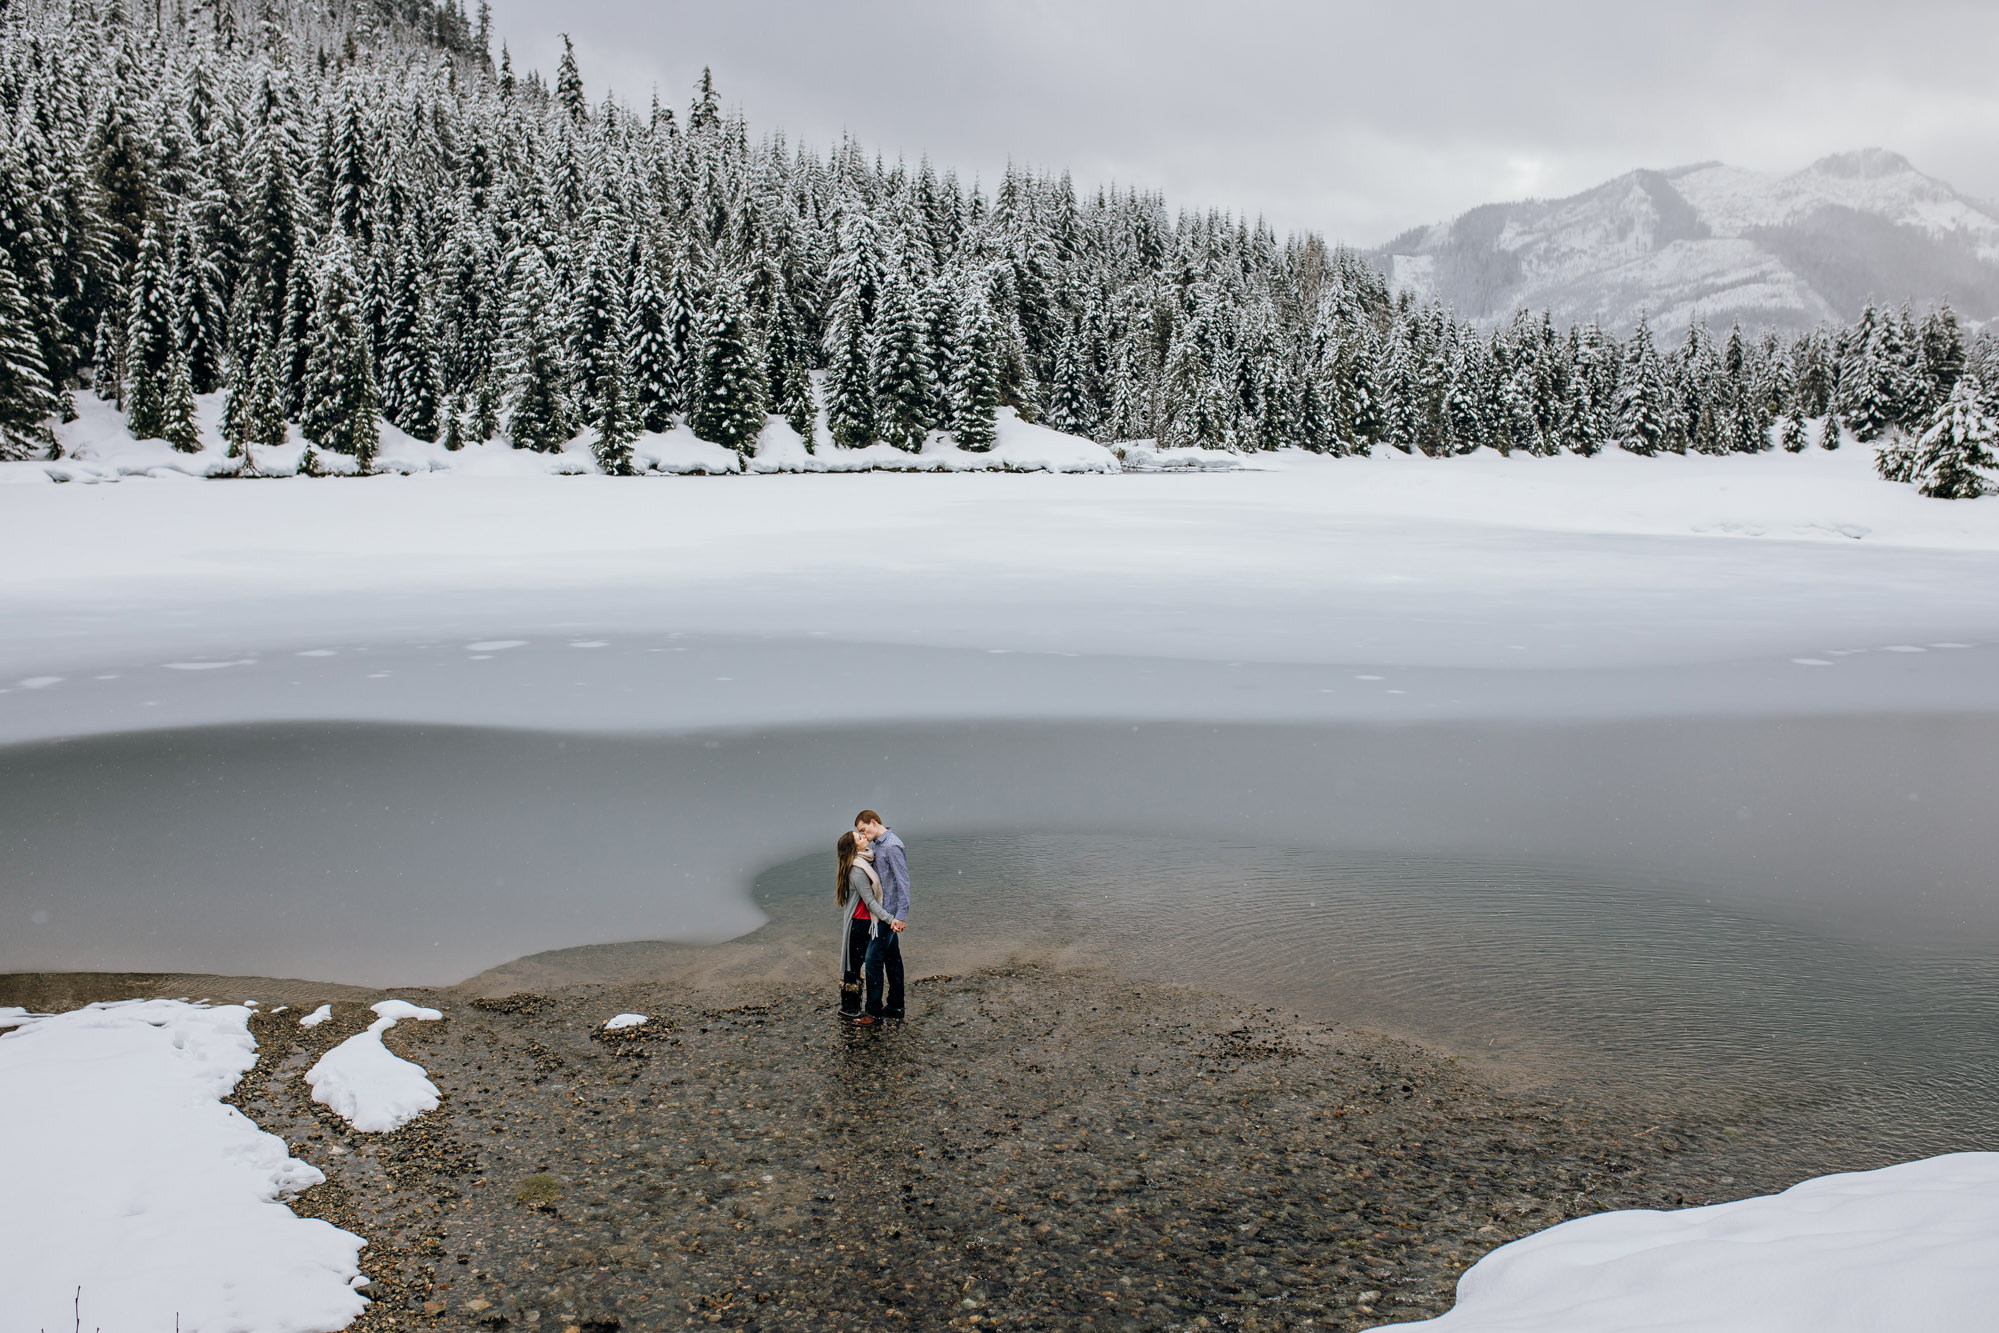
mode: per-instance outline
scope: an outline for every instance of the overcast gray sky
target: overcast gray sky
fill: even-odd
[[[1226,4],[1073,0],[757,0],[650,3],[639,0],[495,1],[495,23],[520,68],[553,69],[564,28],[574,39],[592,101],[608,86],[641,107],[655,88],[678,110],[705,64],[757,133],[775,128],[822,148],[847,131],[869,147],[992,178],[1008,159],[1072,171],[1080,187],[1113,181],[1163,189],[1174,206],[1226,207],[1364,246],[1490,200],[1568,194],[1638,166],[1664,167],[1713,158],[1756,169],[1793,170],[1829,152],[1874,145],[1892,148],[1973,196],[1999,199],[1999,3],[1956,0],[1694,3],[1283,3],[1249,0]]]

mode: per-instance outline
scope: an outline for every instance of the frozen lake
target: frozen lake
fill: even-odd
[[[1944,506],[1874,480],[1861,454],[1738,459],[1282,460],[1269,471],[1205,477],[779,477],[632,483],[575,477],[0,488],[0,913],[0,970],[160,970],[301,976],[366,984],[449,983],[523,956],[620,941],[725,939],[758,927],[757,877],[823,850],[860,805],[879,806],[912,841],[943,929],[971,930],[1011,891],[1050,923],[1074,911],[1076,947],[1263,996],[1311,996],[1324,1010],[1555,1072],[1597,1064],[1635,1086],[1704,1069],[1745,1088],[1794,1087],[1882,1122],[1990,1096],[1989,1070],[1943,1056],[1991,1036],[1989,960],[1999,954],[1999,820],[1999,501]],[[1234,879],[1245,910],[1191,935],[1175,928],[1198,885]],[[1894,1056],[1864,1106],[1826,1083],[1844,1063]]]

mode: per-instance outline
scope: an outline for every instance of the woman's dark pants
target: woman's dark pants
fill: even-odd
[[[874,939],[869,942],[865,957],[867,999],[866,1012],[874,1017],[901,1019],[904,1013],[904,970],[899,945],[899,934],[884,924]],[[883,990],[884,975],[887,982],[887,993],[884,1003]]]
[[[869,943],[865,922],[850,923],[846,938],[846,955],[843,964],[840,1010],[843,1017],[858,1017],[862,1011],[862,980],[864,963]]]

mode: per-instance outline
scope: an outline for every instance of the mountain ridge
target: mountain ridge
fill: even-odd
[[[1949,302],[1968,323],[1981,324],[1999,315],[1999,209],[1920,171],[1901,154],[1879,147],[1830,154],[1795,172],[1770,174],[1708,161],[1662,169],[1639,168],[1570,196],[1479,205],[1448,221],[1410,229],[1368,253],[1393,286],[1420,299],[1441,299],[1481,324],[1501,323],[1517,309],[1549,309],[1559,318],[1628,331],[1642,316],[1656,326],[1740,322],[1754,331],[1800,332],[1823,322],[1852,320],[1866,302]]]

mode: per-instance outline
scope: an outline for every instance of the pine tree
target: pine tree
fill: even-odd
[[[332,219],[334,226],[366,250],[374,241],[373,214],[374,167],[371,158],[371,129],[356,86],[350,83],[346,91],[331,145],[330,179]]]
[[[689,427],[697,437],[732,449],[747,459],[751,454],[765,422],[766,391],[758,349],[752,344],[752,331],[738,283],[726,280],[720,283],[711,305],[699,357],[699,405],[689,419]]]
[[[557,453],[574,433],[562,355],[566,322],[559,310],[554,281],[538,250],[528,249],[521,260],[504,324],[507,353],[506,395],[512,406],[507,428],[514,447]]]
[[[1058,430],[1077,435],[1088,435],[1091,431],[1093,414],[1090,409],[1087,387],[1084,382],[1082,359],[1077,349],[1077,341],[1073,331],[1060,339],[1056,346],[1047,423]]]
[[[620,411],[628,416],[631,404],[628,383],[630,352],[625,314],[625,297],[618,278],[618,262],[608,244],[600,244],[592,250],[581,287],[577,292],[571,330],[570,362],[576,373],[574,399],[582,416],[594,422],[603,416],[599,390],[607,377],[620,376],[619,391],[626,400]]]
[[[920,452],[931,423],[930,409],[936,394],[922,316],[908,281],[899,273],[892,272],[884,286],[875,332],[873,358],[878,434],[882,440],[909,453]]]
[[[191,453],[200,452],[201,446],[196,418],[196,401],[187,360],[184,354],[176,347],[167,378],[168,385],[163,404],[160,434],[178,452]]]
[[[7,248],[0,244],[0,461],[18,461],[54,451],[55,440],[47,419],[59,411],[58,399],[50,384],[40,346]]]
[[[278,365],[286,417],[301,420],[305,398],[309,359],[319,321],[317,285],[307,263],[302,260],[291,266],[280,325],[278,345]]]
[[[178,323],[175,340],[188,370],[193,393],[210,394],[222,386],[227,333],[224,304],[218,293],[221,276],[199,242],[191,218],[184,214],[174,236],[171,266],[173,301]]]
[[[465,397],[462,391],[451,399],[447,411],[443,447],[448,452],[457,452],[463,449],[466,443],[465,413],[466,409]]]
[[[668,412],[692,413],[695,409],[699,380],[698,362],[702,336],[705,293],[708,277],[708,261],[698,241],[688,236],[679,247],[666,277],[666,338],[670,354],[671,377],[675,390]]]
[[[870,354],[870,339],[856,302],[847,302],[836,308],[832,323],[833,341],[826,383],[828,425],[835,444],[847,448],[861,448],[875,442],[877,420],[873,388],[874,378]]]
[[[281,353],[276,345],[266,342],[258,352],[251,388],[251,404],[245,418],[245,445],[256,444],[272,448],[282,447],[287,441],[288,424],[283,408],[283,391],[281,381]],[[250,457],[247,446],[244,451],[246,458]]]
[[[656,253],[648,246],[635,270],[630,306],[631,394],[633,413],[640,429],[661,433],[669,428],[682,400],[677,356],[669,332],[669,311],[666,292],[659,280]]]
[[[231,312],[229,323],[230,340],[226,394],[222,423],[223,435],[228,445],[228,457],[240,457],[246,454],[257,357],[263,341],[256,301],[247,292],[240,294]]]
[[[1778,427],[1778,443],[1787,452],[1798,453],[1804,450],[1808,442],[1808,436],[1802,419],[1794,410],[1787,410],[1779,420]]]
[[[956,321],[958,336],[949,351],[949,391],[952,403],[953,438],[960,448],[977,452],[989,450],[996,439],[997,409],[1000,402],[997,329],[980,280],[966,281],[959,294]]]
[[[301,429],[312,446],[355,457],[362,472],[370,470],[379,442],[380,395],[374,378],[361,294],[348,254],[338,250],[328,258],[315,303],[315,324],[302,393]]]
[[[444,389],[440,340],[423,266],[412,235],[405,230],[400,242],[399,254],[390,283],[381,343],[380,376],[384,416],[412,437],[427,441],[437,440],[442,424]]]
[[[801,438],[808,452],[815,452],[817,407],[814,399],[810,373],[802,359],[790,359],[781,364],[779,381],[773,386],[773,408]]]
[[[600,470],[609,475],[625,476],[633,473],[633,451],[631,445],[634,433],[625,387],[626,379],[623,357],[614,357],[600,365],[595,388],[595,397],[597,405],[596,436],[593,442],[593,453]]]
[[[1848,355],[1840,370],[1840,398],[1836,411],[1858,441],[1872,442],[1895,425],[1899,409],[1899,355],[1893,315],[1883,316],[1870,304],[1865,308],[1849,342]]]
[[[1667,393],[1661,362],[1653,345],[1648,327],[1642,316],[1627,348],[1624,373],[1621,378],[1617,422],[1618,442],[1627,451],[1649,456],[1666,450],[1669,431]]]
[[[1924,496],[1947,499],[1971,499],[1999,490],[1999,457],[1995,457],[1994,446],[1999,443],[1999,423],[1984,409],[1982,388],[1974,372],[1960,374],[1948,399],[1935,410],[1914,444],[1897,442],[1877,452],[1877,468],[1886,479],[1915,483]]]
[[[137,439],[159,438],[163,429],[167,381],[178,340],[178,313],[174,306],[166,242],[157,223],[148,221],[144,228],[130,286],[125,352],[130,399],[129,428]]]
[[[563,54],[559,60],[556,81],[556,99],[574,123],[580,125],[587,119],[588,111],[582,80],[569,34],[562,32]]]

